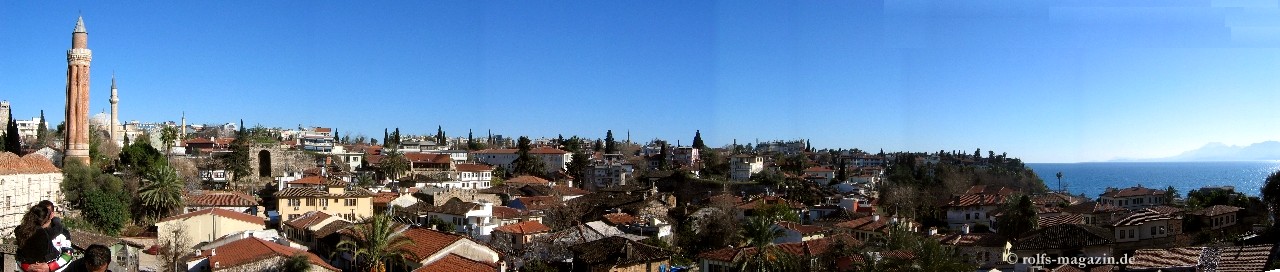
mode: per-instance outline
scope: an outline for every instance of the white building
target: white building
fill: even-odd
[[[996,209],[1005,204],[1007,199],[1015,192],[1010,188],[979,185],[974,185],[962,195],[953,196],[951,200],[943,206],[946,211],[947,216],[945,221],[951,229],[958,229],[964,225],[969,225],[971,226],[979,224],[990,225],[991,215]]]
[[[1140,186],[1122,189],[1107,188],[1105,192],[1101,194],[1098,201],[1102,203],[1121,207],[1127,209],[1137,209],[1165,205],[1169,204],[1170,199],[1166,198],[1166,192],[1163,190],[1152,189]]]
[[[423,225],[430,225],[433,219],[439,219],[450,223],[456,227],[455,232],[464,233],[473,237],[487,237],[498,226],[497,222],[493,217],[493,208],[494,204],[486,201],[480,203],[466,202],[456,198],[452,198],[442,205],[438,206],[432,206],[425,201],[407,208],[405,212],[418,214],[419,223]]]
[[[43,200],[49,200],[59,204],[64,200],[60,187],[63,180],[62,172],[43,156],[36,154],[30,154],[20,157],[12,153],[0,152],[0,194],[5,199],[5,204],[0,212],[0,237],[12,237],[14,228],[20,224],[22,218],[29,208]]]
[[[487,165],[479,164],[458,164],[454,166],[456,170],[454,179],[459,183],[458,187],[462,188],[477,189],[485,189],[491,187],[492,174],[493,168]]]
[[[14,120],[18,128],[19,136],[24,139],[33,139],[37,137],[39,125],[42,119],[38,117],[34,117],[29,120]],[[47,131],[47,123],[45,128]]]
[[[542,160],[548,173],[557,172],[565,170],[571,159],[571,153],[557,148],[545,147],[532,148],[529,152],[531,155]],[[474,152],[476,160],[494,166],[500,166],[508,170],[512,169],[513,163],[518,156],[518,149],[487,149]]]
[[[750,179],[752,175],[759,173],[764,170],[764,161],[763,157],[748,155],[738,155],[731,158],[730,165],[730,179],[736,181],[746,181]]]

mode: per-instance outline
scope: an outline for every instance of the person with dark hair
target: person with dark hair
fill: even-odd
[[[73,249],[71,243],[71,236],[69,232],[62,223],[59,213],[59,208],[52,202],[48,200],[43,200],[37,204],[37,205],[46,207],[51,212],[50,217],[51,223],[45,229],[49,234],[51,241],[55,250],[65,254],[70,254]]]
[[[105,246],[97,244],[93,244],[84,250],[84,256],[70,263],[64,272],[100,272],[109,271],[107,268],[112,260],[111,251]]]
[[[16,227],[14,232],[18,248],[15,254],[15,259],[22,271],[34,271],[38,272],[57,271],[65,266],[70,260],[69,255],[62,254],[59,250],[54,247],[51,236],[47,229],[51,226],[54,213],[48,206],[37,204],[29,209],[24,215],[21,223]]]

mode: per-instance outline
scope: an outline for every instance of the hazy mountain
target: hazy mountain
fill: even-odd
[[[1140,160],[1143,161],[1236,161],[1259,160],[1280,160],[1280,141],[1267,141],[1244,146],[1230,146],[1216,142],[1207,144],[1200,148],[1184,152],[1178,155],[1166,158],[1148,159]],[[1123,160],[1126,161],[1139,161],[1137,160]]]

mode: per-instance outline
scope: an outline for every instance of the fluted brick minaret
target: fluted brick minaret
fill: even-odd
[[[67,74],[66,129],[65,141],[66,159],[70,161],[78,161],[86,165],[90,163],[89,152],[89,131],[88,124],[90,63],[92,58],[92,52],[87,47],[87,32],[84,26],[82,16],[77,21],[73,34],[72,47],[67,52],[68,69]]]

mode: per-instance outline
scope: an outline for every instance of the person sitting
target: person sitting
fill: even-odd
[[[107,268],[112,260],[111,251],[106,247],[102,245],[94,244],[84,250],[84,256],[70,263],[64,272],[108,272]]]

